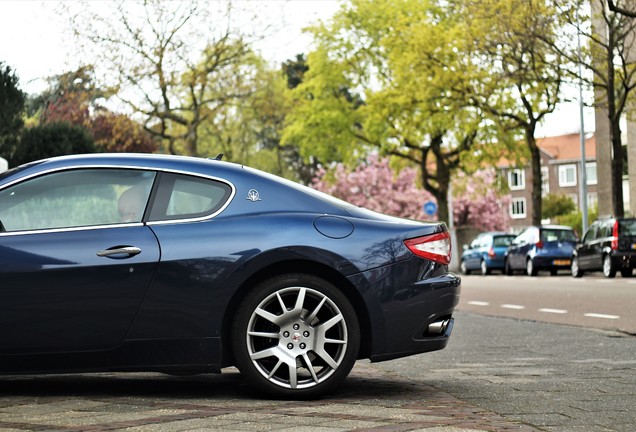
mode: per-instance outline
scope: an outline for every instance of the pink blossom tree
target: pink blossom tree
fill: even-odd
[[[314,188],[359,206],[394,216],[427,221],[436,220],[436,216],[428,216],[423,211],[423,204],[428,201],[436,202],[432,194],[417,186],[418,173],[416,168],[408,167],[396,173],[390,166],[388,158],[383,158],[373,155],[363,164],[354,169],[348,169],[342,164],[337,164],[332,170],[320,169],[312,184]],[[496,172],[492,170],[481,170],[469,176],[459,172],[453,183],[455,194],[453,201],[455,227],[472,226],[483,231],[498,230],[507,230],[509,226],[508,208],[509,198],[499,191]]]
[[[390,215],[419,220],[435,220],[435,216],[426,216],[423,211],[423,204],[428,201],[435,201],[430,193],[421,188],[417,187],[418,172],[415,168],[408,167],[401,170],[396,174],[390,166],[388,158],[380,158],[373,154],[368,159],[366,163],[351,170],[339,163],[331,170],[320,169],[312,184],[314,188],[358,206]]]
[[[469,175],[460,172],[455,177],[453,184],[454,195],[453,200],[453,211],[455,226],[471,226],[483,231],[507,231],[510,227],[510,220],[508,211],[510,200],[509,195],[503,193],[498,184],[498,178],[495,169],[484,169]]]

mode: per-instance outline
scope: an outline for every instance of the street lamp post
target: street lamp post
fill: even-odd
[[[587,230],[588,224],[587,190],[586,158],[584,120],[583,84],[582,69],[582,53],[580,31],[579,8],[578,4],[576,10],[577,32],[578,55],[579,95],[580,134],[580,149],[581,153],[580,168],[580,185],[579,189],[580,193],[580,206],[582,214],[582,229],[581,236]]]

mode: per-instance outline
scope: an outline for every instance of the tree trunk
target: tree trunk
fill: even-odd
[[[449,220],[448,189],[450,181],[450,175],[451,171],[446,161],[440,151],[441,147],[441,134],[437,139],[433,139],[431,145],[435,159],[436,175],[431,177],[427,170],[427,152],[423,150],[420,162],[420,167],[423,187],[436,198],[438,208],[438,220],[444,222],[449,226]],[[435,177],[437,185],[433,185],[429,179]]]
[[[534,127],[528,127],[526,130],[526,140],[531,153],[531,168],[532,174],[531,197],[532,204],[531,221],[532,225],[540,225],[542,218],[542,187],[541,164],[541,159],[540,150],[537,145],[534,135]]]
[[[620,128],[618,121],[616,121],[611,125],[612,135],[611,139],[612,145],[613,155],[611,163],[611,175],[613,187],[613,215],[616,217],[624,217],[623,189],[622,185],[623,171],[623,152]]]

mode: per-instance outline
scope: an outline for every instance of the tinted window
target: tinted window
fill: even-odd
[[[541,234],[541,240],[549,242],[554,241],[575,241],[576,237],[573,231],[569,230],[557,229],[542,229]]]
[[[621,220],[619,223],[619,235],[623,235],[636,236],[636,220],[630,220]]]
[[[585,236],[583,241],[585,242],[589,242],[599,237],[598,235],[599,231],[599,227],[597,224],[593,224],[588,230]]]
[[[599,238],[609,237],[612,236],[613,227],[614,223],[613,221],[609,221],[604,223],[603,224],[599,230],[598,237]]]
[[[53,173],[30,179],[0,191],[0,219],[6,231],[19,231],[79,227],[141,221],[155,175],[151,172],[130,170],[96,169],[84,169]]]
[[[219,210],[227,201],[232,193],[229,185],[218,181],[178,174],[162,174],[158,193],[152,211],[150,221],[157,221],[204,217],[212,214]]]
[[[511,243],[514,238],[514,236],[495,236],[493,239],[493,246],[498,247],[503,247],[507,246]]]

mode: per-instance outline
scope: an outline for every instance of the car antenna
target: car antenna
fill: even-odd
[[[224,154],[223,153],[219,153],[216,157],[213,158],[213,160],[221,161],[223,157]]]

